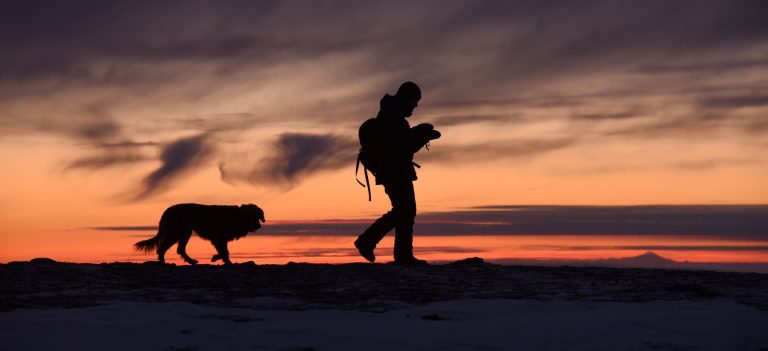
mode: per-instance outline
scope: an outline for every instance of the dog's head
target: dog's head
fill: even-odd
[[[247,226],[249,231],[254,231],[260,228],[262,223],[266,221],[263,210],[257,206],[252,204],[245,204],[240,206],[240,210],[243,211]]]

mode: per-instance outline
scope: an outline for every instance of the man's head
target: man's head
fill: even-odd
[[[421,91],[419,87],[415,83],[408,81],[409,82],[402,83],[398,89],[395,96],[400,105],[402,114],[406,117],[410,117],[412,115],[413,111],[418,105],[418,103],[421,98]]]

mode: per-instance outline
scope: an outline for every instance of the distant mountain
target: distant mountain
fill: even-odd
[[[686,261],[682,262],[669,259],[649,251],[637,256],[619,258],[615,258],[588,260],[546,260],[512,259],[500,260],[496,263],[506,264],[529,265],[554,266],[587,266],[606,267],[629,268],[650,268],[673,269],[726,271],[733,272],[751,272],[768,273],[768,263],[737,263],[715,262],[690,262]]]
[[[653,252],[649,251],[638,256],[619,258],[599,259],[594,261],[596,264],[610,266],[626,267],[649,268],[682,268],[683,263],[663,257]]]

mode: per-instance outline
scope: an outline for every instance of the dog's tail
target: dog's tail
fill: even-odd
[[[155,237],[135,243],[133,247],[135,251],[138,251],[148,253],[154,251],[157,247],[159,243],[159,239],[160,237],[159,235],[155,236]]]

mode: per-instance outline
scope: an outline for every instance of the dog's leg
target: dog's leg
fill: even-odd
[[[187,254],[185,250],[187,244],[191,237],[192,233],[193,232],[189,231],[181,235],[177,247],[177,252],[185,261],[191,265],[194,265],[198,263],[198,261],[193,259]]]
[[[161,239],[158,245],[157,249],[157,253],[159,262],[164,264],[165,263],[164,256],[167,250],[174,244],[173,242],[169,242],[162,239]]]
[[[222,259],[226,265],[231,265],[232,263],[229,258],[229,253],[227,247],[227,242],[225,241],[215,241],[217,242],[213,242],[213,244],[216,249],[218,253],[218,254],[213,256],[212,258],[212,262],[219,260],[217,259]]]
[[[223,257],[222,253],[221,255],[220,244],[217,242],[211,241],[211,242],[216,249],[217,251],[217,253],[211,257],[211,262],[215,262],[222,259]]]

